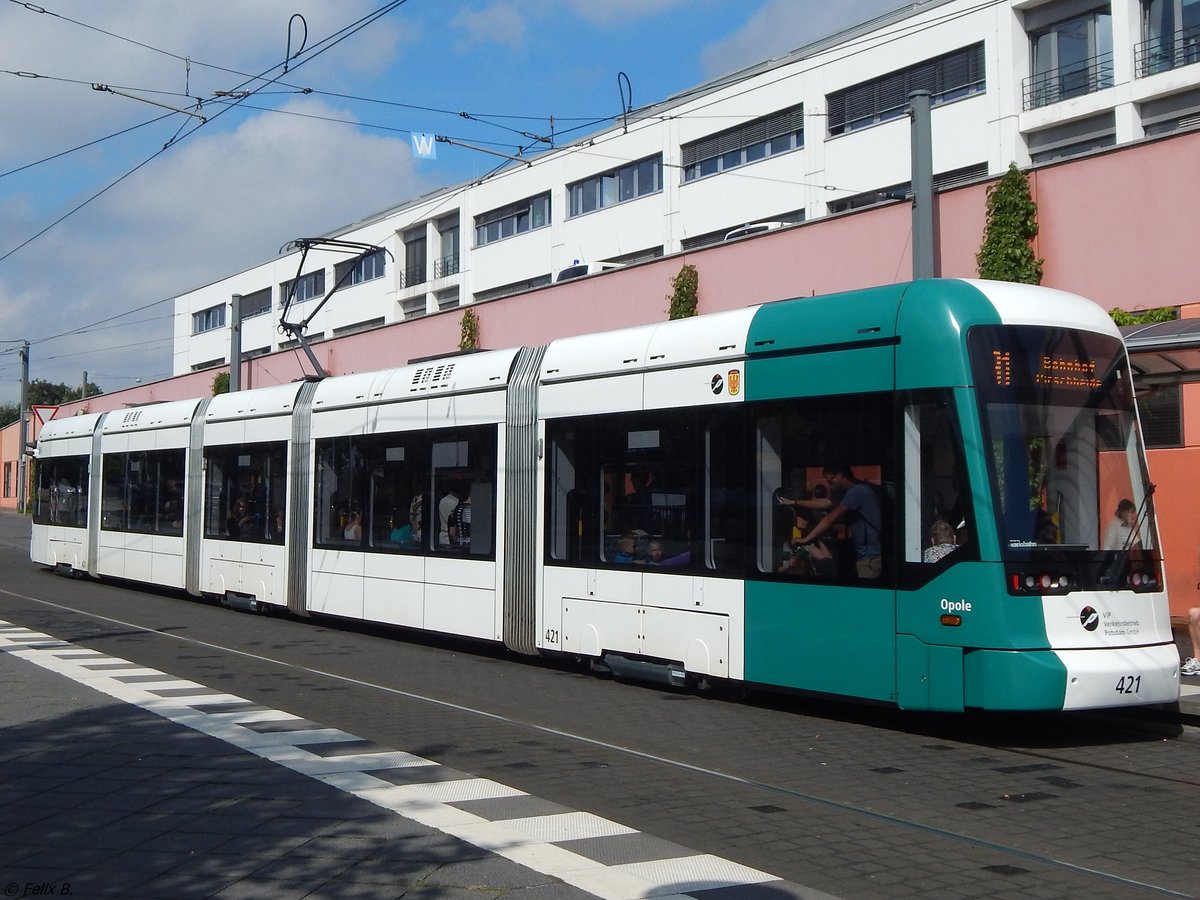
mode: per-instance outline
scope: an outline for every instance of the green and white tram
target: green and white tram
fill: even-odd
[[[272,606],[495,641],[524,654],[562,654],[604,662],[615,674],[677,682],[725,680],[872,700],[921,710],[1054,710],[1174,702],[1179,684],[1153,509],[1126,354],[1110,318],[1091,301],[1059,291],[1000,283],[934,280],[803,299],[521,348],[456,356],[377,373],[250,391],[172,407],[141,426],[127,411],[50,422],[41,434],[31,557],[59,569],[169,585],[245,607]]]

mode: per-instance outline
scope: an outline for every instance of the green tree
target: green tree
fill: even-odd
[[[54,383],[39,379],[32,381],[27,385],[27,406],[41,405],[58,406],[80,399],[80,390],[78,386],[70,386],[63,383]],[[19,420],[19,403],[0,404],[0,428]],[[89,380],[87,384],[87,396],[91,397],[103,393],[101,388]]]
[[[982,243],[976,257],[979,276],[986,279],[1032,284],[1041,284],[1044,260],[1035,256],[1031,242],[1038,233],[1037,208],[1031,196],[1027,176],[1012,162],[1005,175],[987,189],[985,232]]]
[[[72,386],[62,383],[54,383],[39,379],[30,382],[27,389],[27,405],[61,405],[81,398],[81,393],[78,386]],[[87,393],[89,397],[104,393],[100,387],[89,381],[87,385]]]
[[[685,264],[671,281],[672,287],[672,293],[666,296],[669,301],[669,319],[673,320],[695,316],[698,308],[698,272],[695,266],[690,264]]]
[[[1145,324],[1152,324],[1175,320],[1178,316],[1178,309],[1174,307],[1161,307],[1144,310],[1128,311],[1118,308],[1114,308],[1109,311],[1110,316],[1118,326],[1123,326]]]
[[[213,396],[228,393],[230,386],[230,377],[228,372],[220,372],[214,378],[212,384],[212,392]]]

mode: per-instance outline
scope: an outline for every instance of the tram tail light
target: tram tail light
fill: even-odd
[[[1010,573],[1010,591],[1015,594],[1065,594],[1077,586],[1076,580],[1067,574],[1048,572],[1027,572],[1017,571]]]
[[[1127,583],[1136,591],[1154,591],[1159,589],[1160,583],[1156,566],[1151,565],[1144,568],[1136,569],[1130,572],[1127,578]]]

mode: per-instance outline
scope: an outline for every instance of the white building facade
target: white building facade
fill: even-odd
[[[931,91],[935,188],[994,177],[1014,162],[1022,169],[1200,126],[1200,46],[1200,0],[924,0],[799,50],[635,111],[612,127],[504,170],[491,178],[408,201],[330,235],[381,249],[365,257],[312,250],[297,278],[298,251],[178,296],[175,306],[173,371],[177,375],[223,365],[229,360],[229,297],[242,295],[242,353],[252,357],[292,346],[277,328],[280,311],[296,280],[289,322],[308,318],[307,339],[318,341],[499,298],[551,283],[557,273],[576,264],[630,264],[715,243],[746,222],[800,223],[903,198],[911,178],[908,96],[914,89]],[[313,316],[320,299],[344,275],[339,295]]]

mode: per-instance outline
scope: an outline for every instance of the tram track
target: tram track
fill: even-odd
[[[1055,854],[1032,851],[1012,843],[985,838],[910,817],[887,812],[784,784],[697,764],[679,756],[671,756],[459,702],[424,692],[409,690],[313,665],[307,665],[262,651],[253,651],[225,642],[200,639],[166,628],[102,614],[92,609],[0,588],[0,594],[51,611],[76,616],[132,634],[155,636],[221,654],[226,654],[314,679],[329,681],[382,696],[390,696],[472,717],[507,728],[512,728],[610,753],[743,789],[766,798],[784,798],[840,815],[846,815],[887,828],[901,829],[1007,858],[1028,865],[1042,866],[1121,889],[1159,896],[1190,897],[1192,893],[1075,862]],[[1141,772],[1040,750],[992,744],[992,749],[1016,756],[1145,780],[1192,788],[1196,782],[1151,772]],[[1110,715],[1076,719],[1095,731],[1113,735],[1113,727],[1121,727],[1123,736],[1144,736],[1146,732]]]

